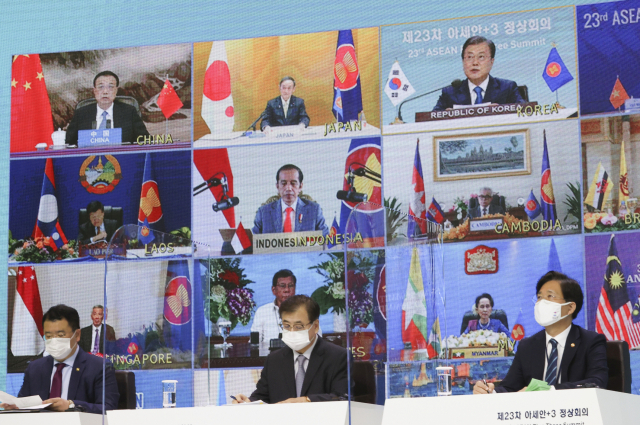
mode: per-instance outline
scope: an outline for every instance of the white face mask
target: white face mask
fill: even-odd
[[[75,336],[76,332],[74,332],[71,338],[54,338],[46,339],[45,342],[46,351],[56,360],[60,359],[64,359],[68,357],[71,353],[73,349],[71,345],[71,341]]]
[[[535,319],[537,323],[544,327],[549,326],[563,319],[569,315],[561,316],[561,307],[570,304],[570,302],[562,304],[553,302],[545,299],[542,299],[535,304],[534,313],[535,311]]]
[[[288,331],[283,328],[282,341],[294,351],[298,351],[310,344],[309,334],[309,330],[292,331]]]

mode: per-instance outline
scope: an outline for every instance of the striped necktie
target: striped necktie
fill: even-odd
[[[545,381],[551,386],[556,384],[557,380],[558,353],[557,346],[557,341],[554,339],[550,339],[549,342],[552,346],[551,352],[547,360],[547,369],[545,377]]]

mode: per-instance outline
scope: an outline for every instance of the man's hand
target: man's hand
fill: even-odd
[[[263,133],[265,133],[269,131],[270,131],[271,127],[270,129],[270,126],[265,126],[262,130]]]
[[[308,402],[310,401],[306,398],[308,397],[299,397],[295,398],[290,398],[286,400],[282,401],[276,404],[289,403],[303,403]]]
[[[105,240],[106,240],[107,236],[107,235],[106,231],[101,230],[94,238],[94,241]]]
[[[17,410],[18,408],[17,406],[12,404],[6,403],[0,403],[0,408],[2,408],[5,410]]]
[[[519,392],[525,392],[527,388],[526,385],[525,387],[518,391]]]
[[[306,126],[304,122],[302,122],[298,124],[301,129],[307,128],[306,127]]]
[[[488,394],[493,392],[495,387],[496,386],[492,383],[488,383],[486,386],[482,381],[477,381],[474,386],[473,390],[473,394]]]
[[[244,403],[248,403],[252,401],[246,396],[242,394],[238,394],[234,396],[236,399],[232,401],[232,404]]]
[[[46,408],[49,410],[63,412],[69,409],[69,401],[61,398],[53,398],[43,401],[43,404],[47,404],[51,403],[52,404]]]

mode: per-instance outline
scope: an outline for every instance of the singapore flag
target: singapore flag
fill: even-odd
[[[231,84],[230,75],[224,41],[213,42],[205,74],[201,115],[210,130],[211,134],[229,133],[233,131],[234,123],[234,114],[233,99],[231,93]]]

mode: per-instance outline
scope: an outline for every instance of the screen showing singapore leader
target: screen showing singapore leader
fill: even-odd
[[[471,394],[476,381],[502,381],[516,355],[519,341],[543,329],[535,322],[532,299],[538,278],[553,269],[578,281],[586,304],[573,323],[611,338],[640,329],[640,282],[636,252],[640,215],[636,191],[640,156],[639,77],[640,2],[628,1],[485,14],[439,15],[437,9],[416,13],[415,21],[311,33],[274,33],[252,38],[202,36],[180,44],[111,46],[100,50],[16,54],[12,57],[9,174],[8,318],[7,353],[7,393],[18,395],[28,363],[46,354],[39,322],[50,307],[64,302],[79,312],[83,351],[105,357],[116,369],[135,371],[137,408],[162,408],[158,385],[163,378],[179,380],[179,407],[229,404],[229,394],[252,394],[268,355],[282,346],[279,305],[294,295],[309,295],[320,307],[318,332],[323,339],[350,350],[356,363],[374,367],[376,384],[365,396],[380,405],[388,397],[436,396],[437,366],[445,360],[454,366],[453,394]],[[634,393],[640,393],[640,340],[629,337]],[[105,328],[103,345],[92,340],[92,326]],[[620,321],[598,314],[598,305],[612,309]],[[430,225],[438,229],[438,238],[424,238]],[[118,258],[105,273],[105,257]],[[623,295],[612,304],[614,289]]]

